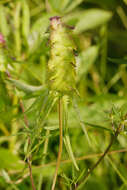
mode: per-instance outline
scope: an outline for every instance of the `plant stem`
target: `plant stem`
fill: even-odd
[[[16,142],[17,138],[16,134],[15,136],[12,136],[9,146],[10,150],[14,153],[17,153]],[[16,119],[17,118],[13,118],[12,122],[11,123],[11,133],[12,135],[17,133],[18,131],[18,125]],[[14,115],[18,114],[18,108],[16,107],[18,103],[18,97],[15,95],[13,95],[12,105],[15,106],[15,107],[12,112],[13,116]]]
[[[76,158],[77,161],[81,161],[91,159],[96,157],[100,157],[104,154],[103,153],[99,153],[97,154],[91,154],[83,156]],[[41,166],[37,166],[35,167],[34,165],[33,172],[35,172],[39,169],[41,169],[52,166],[56,166],[56,162],[50,162],[50,163],[39,165]],[[112,155],[118,153],[123,153],[127,152],[127,149],[120,149],[118,150],[110,151],[106,154],[108,155]],[[18,184],[20,184],[24,179],[28,177],[28,173],[26,172],[19,180],[13,181],[13,183]],[[66,160],[63,160],[59,163],[61,164],[65,164],[70,163],[73,161],[70,159]],[[15,174],[18,172],[11,171],[11,174]]]
[[[42,160],[41,164],[44,164],[45,163],[46,155],[48,147],[49,138],[46,138],[44,146],[44,151],[43,152],[44,156]],[[39,176],[38,190],[41,190],[42,183],[43,181],[43,177],[42,172]],[[46,132],[46,136],[47,136],[51,133],[50,132],[48,129]]]
[[[95,164],[89,169],[88,170],[88,171],[85,176],[83,181],[79,183],[77,187],[76,186],[76,190],[78,190],[82,189],[82,188],[86,182],[89,176],[93,171],[99,164],[103,159],[106,155],[113,144],[115,140],[119,134],[121,130],[122,126],[121,123],[115,132],[114,136],[112,137],[110,142],[108,146],[105,151]]]
[[[127,181],[123,175],[121,173],[112,160],[108,155],[107,158],[112,167],[115,171],[124,184],[127,188]]]
[[[33,178],[32,173],[31,159],[31,155],[30,154],[27,158],[27,161],[29,169],[29,173],[32,187],[33,190],[36,190]],[[23,114],[24,114],[24,121],[27,127],[29,126],[27,118],[25,114],[23,113],[25,113],[24,107],[22,102],[20,98],[20,106]],[[28,145],[32,144],[31,143],[30,137],[28,137]]]
[[[58,173],[58,171],[60,164],[61,157],[62,153],[63,139],[63,134],[62,119],[62,100],[60,97],[59,102],[59,132],[60,130],[59,139],[59,149],[57,161],[56,168],[53,180],[52,189],[53,190],[55,189],[56,181]]]
[[[32,188],[34,190],[36,190],[33,178],[32,173],[31,159],[31,157],[30,155],[27,159],[29,170],[30,177]],[[28,140],[30,140],[29,138]]]
[[[20,32],[21,18],[20,16],[21,12],[21,2],[19,1],[17,2],[16,3],[15,8],[13,14],[14,12],[14,34],[15,44],[14,48],[15,48],[14,50],[16,58],[19,58],[21,55],[21,39]]]

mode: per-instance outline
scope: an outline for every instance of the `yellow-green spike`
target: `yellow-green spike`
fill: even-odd
[[[68,94],[72,92],[75,88],[75,87],[76,63],[74,53],[74,48],[75,50],[74,44],[68,33],[67,29],[66,28],[62,23],[61,18],[57,16],[50,18],[50,42],[51,48],[50,55],[50,59],[48,63],[49,77],[49,86],[51,90],[58,92],[62,94]]]

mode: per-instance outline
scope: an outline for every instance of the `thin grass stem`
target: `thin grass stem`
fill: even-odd
[[[43,152],[44,156],[42,160],[42,164],[44,164],[45,163],[46,155],[48,147],[49,137],[47,137],[44,144],[44,151]],[[38,189],[39,190],[41,190],[41,188],[43,180],[43,176],[42,172],[39,176]],[[48,129],[46,132],[46,136],[49,136],[50,132]]]
[[[56,168],[53,180],[52,187],[51,189],[54,190],[55,188],[57,178],[58,172],[58,170],[60,166],[61,157],[62,153],[63,139],[63,133],[62,118],[62,100],[60,97],[59,102],[59,132],[60,130],[59,139],[59,150],[57,159]]]
[[[31,184],[33,190],[37,190],[36,189],[33,178],[32,171],[31,159],[31,155],[30,154],[27,158],[27,161],[29,169],[29,173]],[[25,113],[24,107],[22,102],[20,98],[20,106],[23,114],[24,114],[24,121],[27,127],[29,126],[27,118],[25,114],[23,113]],[[32,144],[31,143],[30,137],[28,137],[28,145]]]

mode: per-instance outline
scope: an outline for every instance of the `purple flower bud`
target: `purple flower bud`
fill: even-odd
[[[50,21],[57,20],[58,20],[62,17],[57,16],[53,16],[55,17],[50,17]]]
[[[3,36],[0,32],[0,44],[5,44],[5,41]]]
[[[57,16],[53,16],[55,17],[51,17],[50,20],[50,25],[52,29],[57,30],[58,25],[61,25],[61,17]]]

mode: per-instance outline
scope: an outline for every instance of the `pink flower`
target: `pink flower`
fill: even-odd
[[[5,44],[5,41],[3,36],[0,32],[0,44]]]

